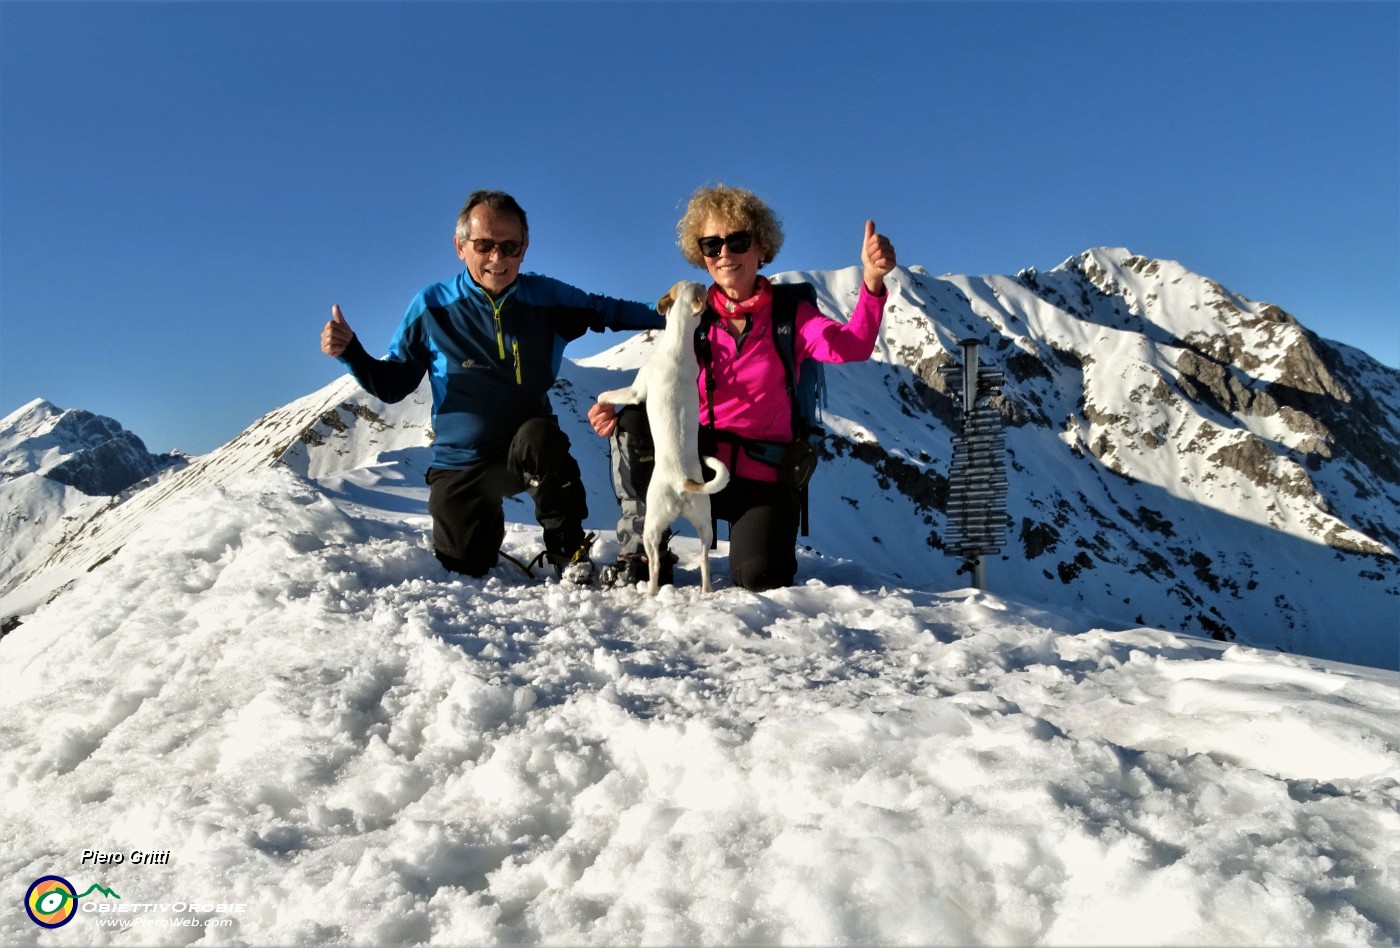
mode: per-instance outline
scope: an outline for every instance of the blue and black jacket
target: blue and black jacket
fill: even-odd
[[[385,402],[398,402],[416,390],[426,372],[432,384],[434,440],[432,466],[460,470],[478,461],[504,458],[517,429],[529,419],[553,415],[547,393],[557,377],[566,344],[589,331],[662,328],[665,319],[647,305],[588,293],[558,280],[535,274],[523,274],[495,301],[464,271],[453,279],[426,287],[410,305],[384,360],[372,358],[355,337],[340,357],[365,391]]]

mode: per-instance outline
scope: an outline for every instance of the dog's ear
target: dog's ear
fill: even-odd
[[[657,304],[658,311],[663,315],[667,314],[676,300],[683,297],[689,288],[699,288],[698,284],[689,283],[685,281],[679,281],[673,285]]]

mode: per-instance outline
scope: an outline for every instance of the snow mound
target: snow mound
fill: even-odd
[[[151,513],[112,560],[0,639],[0,790],[5,873],[19,885],[50,873],[120,892],[122,905],[208,902],[195,917],[232,920],[209,935],[239,942],[385,944],[452,943],[1392,943],[1400,937],[1400,675],[1256,652],[1148,628],[1105,628],[972,590],[934,593],[846,584],[849,567],[808,556],[805,585],[758,596],[732,587],[699,594],[694,541],[680,541],[679,583],[659,596],[532,583],[503,566],[482,582],[448,577],[432,558],[421,494],[360,472],[323,488],[270,468],[238,483],[194,491]],[[162,913],[98,914],[116,903],[93,896],[66,933],[88,944],[126,944],[130,935],[101,923]],[[169,865],[80,865],[83,849],[171,852]],[[32,945],[39,930],[17,911],[0,915],[0,942]],[[532,554],[540,531],[513,524],[506,550]]]

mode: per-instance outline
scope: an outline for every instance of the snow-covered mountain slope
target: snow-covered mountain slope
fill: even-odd
[[[355,466],[403,446],[420,447],[428,442],[429,404],[426,383],[421,391],[394,406],[367,397],[348,376],[259,419],[232,441],[207,455],[189,459],[189,463],[117,505],[103,502],[76,531],[69,531],[60,544],[42,546],[43,557],[30,556],[28,571],[11,582],[0,600],[0,616],[22,615],[63,588],[67,583],[115,555],[130,534],[156,509],[192,490],[234,484],[269,466],[284,466],[307,478]]]
[[[1359,352],[1320,341],[1279,308],[1243,299],[1172,262],[1146,260],[1122,250],[1097,250],[1070,260],[1047,274],[934,280],[916,275],[908,289],[929,316],[950,308],[954,323],[971,311],[965,330],[988,343],[990,360],[1008,370],[1004,415],[1011,424],[1013,552],[994,570],[1024,595],[1055,600],[1051,586],[1111,615],[1299,651],[1397,667],[1400,636],[1400,376]]]
[[[86,895],[70,925],[46,934],[17,909],[0,913],[0,941],[7,945],[209,942],[248,944],[1396,944],[1400,930],[1400,674],[1307,660],[1143,627],[1106,627],[1091,615],[965,589],[920,590],[888,584],[862,564],[804,552],[802,585],[757,596],[731,587],[699,594],[695,540],[680,538],[679,585],[660,594],[530,583],[505,565],[481,582],[443,574],[429,550],[424,486],[387,463],[305,481],[279,465],[183,491],[145,512],[115,555],[0,641],[0,869],[17,898],[35,878],[59,874]],[[539,546],[539,528],[514,525],[505,546],[522,557]],[[90,849],[124,855],[123,864],[81,863]],[[169,853],[167,862],[135,865],[133,853]]]
[[[1400,668],[1400,375],[1358,351],[1320,340],[1275,306],[1247,300],[1173,262],[1143,259],[1122,250],[1098,248],[1047,271],[1007,276],[931,276],[917,267],[896,272],[877,354],[870,362],[828,368],[827,455],[813,482],[811,553],[855,562],[893,584],[936,591],[966,585],[960,561],[943,555],[948,467],[958,404],[938,369],[961,355],[959,339],[980,339],[983,360],[1008,374],[998,408],[1007,422],[1010,523],[1004,552],[986,566],[988,589],[1054,607],[1092,611],[1108,622],[1162,627],[1355,663]],[[410,488],[426,467],[427,393],[393,407],[377,403],[345,379],[265,417],[237,439],[167,481],[101,516],[3,601],[0,615],[26,611],[69,579],[111,555],[149,510],[198,485],[234,483],[271,461],[316,479],[393,460],[401,485]],[[566,365],[554,402],[585,473],[594,530],[616,522],[604,441],[592,434],[583,415],[597,393],[624,383],[650,346],[643,333],[599,356]],[[813,283],[827,312],[845,313],[855,299],[859,271],[851,270],[778,274]],[[510,515],[530,521],[525,503]]]
[[[140,439],[112,419],[81,410],[64,410],[38,398],[0,420],[0,593],[14,586],[101,510],[118,503],[122,494],[183,465],[184,457],[176,455],[155,455],[147,451]]]
[[[898,581],[936,589],[959,585],[957,561],[942,556],[947,476],[960,403],[938,370],[962,357],[960,339],[979,339],[982,359],[1008,375],[997,405],[1007,424],[1010,525],[1003,554],[987,566],[989,589],[1096,612],[1115,621],[1142,623],[1389,668],[1400,665],[1400,375],[1357,351],[1318,339],[1277,307],[1246,300],[1170,261],[1149,261],[1123,250],[1089,250],[1049,272],[1005,277],[932,277],[916,268],[894,275],[881,340],[874,361],[828,369],[827,458],[813,482],[812,547],[870,565]],[[859,270],[779,275],[816,284],[828,313],[848,313],[857,294]],[[585,364],[631,368],[643,358],[640,338]]]

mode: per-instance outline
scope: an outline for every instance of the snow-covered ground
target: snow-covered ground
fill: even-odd
[[[384,465],[307,482],[277,467],[186,495],[151,513],[113,558],[0,640],[0,868],[10,904],[0,915],[0,944],[849,944],[1393,944],[1400,940],[1400,674],[1256,651],[1149,628],[1124,628],[971,590],[937,593],[890,586],[851,562],[805,556],[797,587],[759,595],[728,587],[722,542],[713,596],[698,593],[695,540],[680,539],[679,588],[605,591],[531,582],[507,566],[481,582],[447,576],[430,553],[424,491],[402,468]],[[83,895],[71,923],[46,932],[20,908],[26,887],[43,875],[62,875]],[[506,548],[525,557],[539,549],[539,529],[514,524]],[[84,850],[124,854],[123,864],[83,863]],[[133,853],[169,852],[168,864],[134,865]],[[607,560],[616,542],[605,532],[595,552]]]

